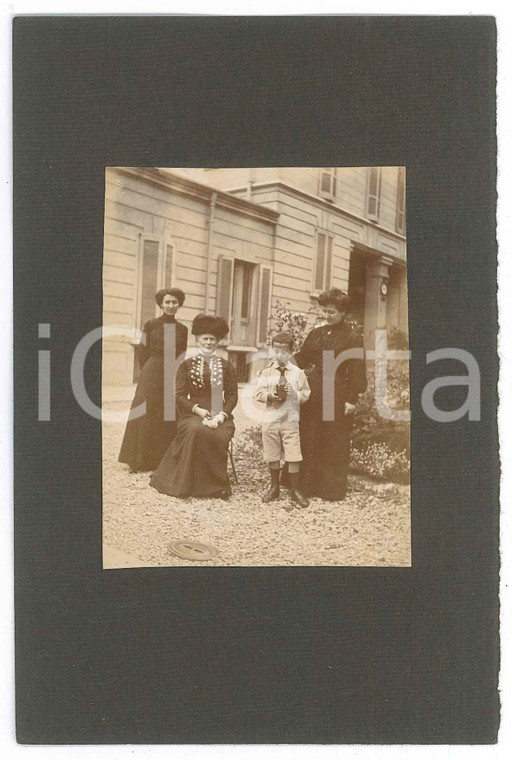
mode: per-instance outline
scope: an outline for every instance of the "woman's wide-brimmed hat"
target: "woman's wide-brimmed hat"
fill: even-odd
[[[229,326],[224,318],[211,315],[199,314],[194,319],[192,325],[192,334],[197,336],[205,334],[213,334],[219,341],[229,333]]]

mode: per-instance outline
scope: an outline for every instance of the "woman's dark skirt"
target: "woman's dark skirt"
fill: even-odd
[[[154,357],[150,357],[142,369],[135,396],[131,406],[131,410],[146,402],[146,413],[138,418],[128,420],[119,456],[119,461],[128,464],[132,472],[145,472],[154,471],[158,466],[175,435],[177,425],[176,421],[164,421],[163,384],[163,362]]]
[[[301,467],[303,489],[307,495],[335,501],[344,499],[346,494],[348,469],[350,454],[350,442],[353,423],[353,415],[345,416],[339,408],[335,411],[335,421],[323,421],[320,404],[312,404],[308,402],[301,409],[300,433],[303,461]]]
[[[151,478],[150,485],[162,493],[178,497],[213,497],[225,491],[230,492],[229,478],[227,472],[228,447],[235,430],[233,420],[227,420],[217,428],[210,428],[204,425],[198,416],[187,414],[179,419],[175,438],[164,455],[158,467]]]

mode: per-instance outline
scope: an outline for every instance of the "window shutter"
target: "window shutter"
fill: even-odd
[[[260,265],[260,283],[258,323],[258,332],[257,336],[258,344],[265,345],[267,340],[271,307],[272,291],[272,268],[264,265]]]
[[[317,233],[317,248],[315,272],[315,276],[314,289],[321,292],[324,288],[325,258],[325,246],[326,236],[322,233]]]
[[[240,314],[242,319],[250,319],[250,307],[251,289],[253,269],[253,265],[245,262],[241,263],[243,268],[242,283],[242,294]]]
[[[174,246],[167,244],[165,247],[166,254],[165,267],[165,288],[172,288],[174,284],[173,280],[174,252]]]
[[[144,240],[143,249],[142,275],[140,328],[142,328],[147,321],[155,316],[155,293],[157,289],[158,273],[159,243],[153,240]]]
[[[217,315],[225,318],[231,328],[232,289],[233,287],[233,259],[227,258],[219,254],[218,263],[217,286],[217,298],[216,311]]]
[[[404,233],[405,229],[405,167],[399,167],[398,172],[397,199],[396,224],[397,232]]]
[[[334,199],[336,188],[335,168],[322,168],[320,171],[320,179],[319,190],[321,196],[330,200]]]
[[[330,194],[331,190],[331,179],[329,171],[322,171],[321,178],[321,190],[325,193]]]
[[[369,219],[377,220],[379,215],[380,199],[380,180],[381,172],[380,167],[369,167],[368,191],[367,210],[367,215]]]
[[[326,253],[325,276],[325,289],[328,290],[330,286],[331,278],[332,256],[332,245],[333,241],[332,237],[327,237],[327,249]]]

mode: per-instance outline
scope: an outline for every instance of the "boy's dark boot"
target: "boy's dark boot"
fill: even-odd
[[[262,503],[267,503],[272,501],[278,499],[280,492],[279,480],[280,478],[280,469],[270,468],[271,480],[271,484],[268,490],[264,494],[262,498]]]
[[[289,473],[290,489],[290,496],[293,502],[295,502],[299,507],[303,508],[307,508],[310,502],[301,492],[299,486],[299,473]]]

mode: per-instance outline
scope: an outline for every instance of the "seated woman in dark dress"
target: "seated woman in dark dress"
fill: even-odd
[[[230,331],[224,318],[200,314],[193,320],[192,333],[196,336],[199,349],[198,355],[184,361],[178,369],[176,377],[176,398],[179,414],[176,436],[151,479],[150,484],[160,492],[178,497],[194,496],[228,499],[231,493],[227,471],[228,447],[235,430],[232,414],[238,400],[238,389],[236,372],[232,364],[215,353],[218,342]]]
[[[327,324],[313,329],[307,336],[301,349],[294,357],[298,366],[306,370],[311,391],[310,399],[301,407],[300,436],[303,461],[301,468],[304,493],[327,500],[343,500],[346,494],[348,469],[350,454],[350,440],[355,408],[359,395],[366,390],[366,374],[364,358],[350,358],[340,363],[335,373],[333,393],[334,409],[334,419],[324,419],[323,394],[324,365],[329,356],[337,357],[346,350],[356,348],[362,353],[363,339],[345,319],[349,299],[340,289],[333,288],[317,297]]]
[[[188,331],[187,327],[175,319],[175,314],[185,301],[185,293],[177,288],[159,290],[155,296],[156,303],[161,308],[163,313],[160,317],[149,320],[143,327],[144,340],[138,348],[138,359],[141,370],[140,378],[132,405],[119,456],[119,461],[128,464],[132,472],[153,471],[158,465],[176,432],[176,420],[165,420],[164,411],[164,348],[168,339],[171,350],[174,343],[174,351],[176,359],[185,352],[187,347]],[[134,411],[143,403],[147,404],[145,412],[142,416],[134,416]],[[172,331],[172,325],[175,330],[174,341],[171,334],[164,340],[165,330]]]

